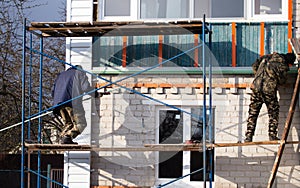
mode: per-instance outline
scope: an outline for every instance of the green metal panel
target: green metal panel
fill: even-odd
[[[288,28],[287,23],[266,23],[265,26],[265,47],[266,45],[265,52],[266,54],[271,53],[277,51],[275,52],[283,53],[287,53],[288,45]]]
[[[250,67],[255,60],[260,56],[260,22],[252,23],[236,23],[236,52],[237,67]],[[126,58],[127,64],[125,65],[134,67],[139,66],[144,66],[148,67],[158,64],[159,42],[159,36],[128,36]],[[194,47],[194,34],[187,34],[185,35],[165,35],[162,46],[163,48],[163,61],[173,58],[172,61],[168,62],[163,65],[165,67],[177,66],[190,67],[194,67],[194,50],[184,55],[174,58],[176,56],[181,53]],[[93,67],[106,66],[112,66],[117,67],[122,65],[122,59],[123,37],[117,36],[119,37],[108,37],[94,38],[93,53]],[[213,66],[228,67],[232,67],[232,25],[228,23],[211,23],[212,32],[211,51],[219,64]],[[276,23],[265,23],[265,39],[264,37],[265,54],[275,51],[286,54],[288,41],[287,38],[287,22],[278,22]],[[201,66],[202,58],[202,46],[199,49],[199,63]],[[202,43],[200,34],[199,36],[199,43]],[[206,42],[208,42],[208,35],[206,35]]]
[[[94,37],[93,40],[93,44],[92,48],[93,54],[93,67],[97,67],[116,66],[121,66],[122,64],[122,53],[123,41],[122,37],[117,36],[119,37]]]
[[[159,41],[158,36],[130,36],[128,37],[127,56],[127,65],[125,65],[131,67],[140,66],[145,67],[152,66],[156,64],[158,64],[158,43]]]
[[[181,66],[186,67],[193,67],[194,65],[194,50],[187,52],[185,52],[193,48],[194,48],[194,36],[193,34],[189,34],[187,35],[170,35],[164,36],[163,49],[163,60],[165,61],[171,58],[172,58],[172,61],[167,62],[162,66],[167,67]]]
[[[212,40],[211,51],[214,55],[220,67],[221,66],[231,66],[232,62],[232,38],[231,25],[227,23],[213,23],[212,26]]]
[[[237,42],[237,66],[251,66],[255,59],[259,57],[259,53],[260,49],[259,50],[260,44],[260,23],[238,23],[237,26],[236,30]]]

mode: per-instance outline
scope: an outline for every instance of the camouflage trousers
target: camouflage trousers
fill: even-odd
[[[85,112],[83,111],[81,111],[74,113],[73,108],[69,107],[63,107],[59,109],[58,114],[62,119],[64,124],[64,126],[62,130],[60,135],[61,137],[65,136],[69,136],[73,139],[77,137],[78,135],[82,133],[82,132],[86,126]]]
[[[259,92],[253,92],[250,99],[251,102],[250,102],[248,115],[246,137],[249,136],[254,136],[258,115],[263,104],[264,102],[267,108],[269,119],[269,128],[268,133],[269,131],[269,136],[276,136],[277,134],[279,114],[279,105],[277,95],[275,91],[273,94],[267,94]]]

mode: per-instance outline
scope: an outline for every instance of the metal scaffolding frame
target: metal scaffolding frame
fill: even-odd
[[[41,143],[42,116],[49,114],[57,106],[53,106],[45,110],[42,110],[42,77],[43,57],[47,57],[61,63],[71,66],[74,65],[43,53],[43,37],[83,37],[102,36],[106,33],[112,30],[116,30],[115,36],[120,36],[124,33],[129,36],[134,36],[140,32],[144,35],[159,35],[182,34],[178,27],[184,28],[192,32],[197,34],[201,33],[202,41],[202,45],[196,46],[161,63],[175,59],[179,56],[203,46],[202,67],[202,78],[204,83],[203,100],[203,124],[205,125],[207,120],[205,115],[208,105],[209,115],[211,119],[212,99],[211,85],[212,75],[212,68],[209,61],[208,66],[205,61],[205,51],[204,46],[206,42],[205,34],[209,34],[209,43],[211,40],[211,28],[208,28],[204,16],[203,22],[197,21],[182,22],[170,23],[171,25],[164,23],[119,22],[118,23],[108,22],[83,22],[77,23],[71,22],[31,23],[30,27],[26,27],[26,20],[24,20],[23,34],[22,67],[22,122],[13,126],[22,125],[21,146],[22,153],[21,162],[21,188],[24,188],[25,160],[25,146],[28,150],[28,155],[30,155],[30,151],[38,151],[38,155],[42,150],[73,151],[159,151],[165,150],[170,151],[203,151],[203,168],[162,185],[158,187],[163,187],[201,170],[205,174],[207,170],[206,167],[208,161],[211,166],[213,163],[212,154],[210,151],[209,159],[206,161],[206,152],[211,150],[212,148],[221,147],[249,146],[254,145],[269,145],[278,144],[280,145],[268,183],[268,188],[272,187],[278,169],[285,145],[288,144],[299,144],[299,141],[287,141],[287,137],[293,116],[296,103],[298,99],[299,86],[300,82],[300,73],[298,68],[298,76],[296,81],[292,100],[290,106],[289,113],[285,123],[284,132],[280,141],[269,141],[245,143],[212,143],[211,130],[209,132],[209,143],[206,143],[206,126],[203,127],[203,143],[191,145],[169,145],[165,146],[161,145],[145,145],[144,147],[132,148],[96,148],[89,146],[79,145],[68,145],[64,146],[58,145],[49,145]],[[40,69],[39,112],[36,114],[30,114],[30,107],[27,117],[25,114],[26,95],[25,90],[26,84],[26,66],[30,66],[29,73],[29,88],[31,88],[32,81],[31,77],[32,53],[40,55]],[[118,84],[121,81],[138,75],[157,67],[153,66],[143,71],[125,77],[113,82],[85,70],[81,70],[109,83],[97,89],[105,88],[111,85],[115,85],[119,87],[164,105],[188,114],[197,118],[201,118],[174,106],[163,102]],[[25,143],[25,123],[30,128],[30,120],[38,118],[39,123],[38,144],[31,144]],[[34,34],[40,38],[40,51],[32,49],[32,35]],[[29,169],[27,171],[45,179],[40,173],[40,154],[38,157],[38,172]],[[30,31],[30,47],[26,46],[26,39],[27,31]],[[212,187],[212,179],[213,172],[209,170],[209,177],[210,187]],[[29,65],[26,64],[26,59],[27,49],[30,52]],[[209,83],[208,92],[206,89],[207,71]],[[206,104],[206,97],[207,91],[209,104]],[[204,187],[206,187],[206,178],[204,175]],[[40,187],[40,182],[38,177],[37,187]],[[120,28],[125,25],[131,26],[127,28]],[[30,133],[29,131],[26,138],[30,139]],[[94,90],[85,94],[88,94],[96,91]],[[296,49],[298,55],[300,50]],[[77,99],[82,95],[69,101]],[[146,28],[141,25],[146,24]],[[31,89],[28,90],[30,95]],[[212,122],[210,118],[208,122]],[[209,124],[209,128],[213,127]],[[209,70],[206,70],[207,66]]]
[[[203,168],[196,171],[197,172],[202,170],[205,175],[207,171],[206,166],[207,165],[206,152],[212,148],[212,115],[212,67],[210,61],[206,62],[205,53],[206,35],[209,34],[209,45],[211,41],[211,29],[205,19],[205,14],[202,21],[185,21],[165,23],[120,22],[117,23],[113,22],[82,22],[78,23],[72,22],[55,22],[47,23],[43,22],[37,23],[33,22],[28,28],[26,18],[24,21],[23,31],[22,86],[22,133],[21,138],[22,146],[21,169],[21,188],[24,188],[25,160],[25,147],[28,147],[28,156],[32,150],[38,151],[38,172],[28,169],[28,173],[31,172],[38,176],[37,187],[40,187],[40,177],[46,178],[40,174],[40,152],[45,145],[46,150],[61,150],[65,151],[88,150],[105,151],[105,148],[93,148],[89,146],[80,146],[68,145],[55,147],[47,145],[41,143],[42,116],[49,113],[55,108],[59,106],[100,89],[105,88],[111,85],[115,85],[119,87],[164,105],[188,114],[202,120],[204,125],[208,122],[206,114],[208,109],[209,113],[208,127],[209,129],[209,144],[206,140],[206,126],[203,127],[203,143],[194,145],[190,147],[184,147],[188,151],[203,151]],[[161,35],[182,34],[182,30],[177,28],[184,28],[195,34],[200,34],[202,43],[157,65],[148,68],[144,70],[125,77],[113,82],[91,72],[81,69],[80,70],[107,82],[108,84],[65,102],[59,105],[53,106],[45,110],[42,109],[42,88],[43,82],[42,78],[43,72],[43,57],[47,57],[61,63],[74,67],[73,65],[69,63],[48,55],[43,52],[43,37],[83,37],[102,36],[112,30],[115,30],[114,36],[121,36],[123,35],[134,36],[138,34],[147,35]],[[191,51],[198,49],[202,46],[202,70],[199,69],[199,73],[202,71],[202,77],[204,85],[203,98],[202,117],[200,117],[177,107],[143,94],[132,89],[123,86],[117,83],[119,82],[146,72]],[[29,110],[27,118],[25,114],[25,107],[26,101],[25,97],[26,77],[26,66],[30,66],[29,81],[29,93],[32,82],[31,75],[32,57],[32,53],[40,55],[40,75],[39,80],[40,84],[39,95],[39,113],[31,115]],[[30,126],[30,120],[34,118],[38,118],[39,125],[38,130],[38,145],[25,143],[25,122]],[[204,187],[206,187],[206,181],[210,182],[210,187],[212,187],[213,172],[211,167],[213,166],[212,152],[209,152],[209,179],[207,180],[204,174]],[[40,51],[32,49],[32,33],[40,38]],[[26,37],[28,30],[30,33],[30,47],[26,45]],[[26,65],[26,59],[27,49],[30,52],[29,65]],[[151,151],[149,147],[139,148],[134,151]],[[159,185],[160,188],[177,181],[176,179],[164,185]],[[133,148],[118,148],[124,151],[129,151]],[[206,86],[207,74],[208,73],[209,86]],[[195,173],[193,172],[177,179],[180,179]],[[183,151],[183,147],[175,149],[177,151]],[[206,102],[206,96],[208,91],[208,106]],[[113,151],[117,151],[118,149],[109,148]],[[160,151],[163,149],[155,149],[153,151]],[[30,140],[30,131],[27,136]],[[123,25],[130,26],[124,28]],[[209,70],[207,72],[207,66]]]

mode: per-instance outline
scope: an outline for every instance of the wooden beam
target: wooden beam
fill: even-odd
[[[232,22],[232,67],[236,67],[236,23],[234,22]]]
[[[293,0],[288,0],[288,39],[289,41],[292,37],[292,31],[293,33],[292,29],[293,15]],[[292,52],[292,48],[290,43],[288,41],[288,52]]]
[[[199,65],[199,50],[197,47],[194,51],[194,67],[198,67]],[[194,47],[198,46],[199,44],[199,34],[194,34]]]
[[[59,144],[31,144],[25,143],[26,148],[31,151],[37,151],[41,150],[48,151],[87,151],[110,152],[120,151],[129,152],[135,152],[158,151],[203,151],[202,147],[202,143],[188,144],[146,144],[140,147],[133,147],[123,146],[125,147],[117,146],[108,147],[106,146],[100,147],[96,146],[84,145]],[[281,144],[281,141],[257,141],[259,142],[236,143],[221,143],[207,144],[207,149],[210,149],[220,147],[233,147],[242,146],[265,145],[274,145]],[[289,141],[284,144],[299,144],[299,141]]]
[[[122,38],[123,40],[122,55],[122,67],[126,67],[127,63],[127,39],[128,37],[127,36],[123,36]]]
[[[265,34],[264,30],[265,28],[265,24],[266,23],[262,22],[260,24],[260,56],[263,56],[265,52],[264,49],[265,51]]]
[[[272,188],[272,186],[274,182],[282,156],[284,150],[288,135],[291,125],[295,109],[298,98],[299,92],[300,74],[300,69],[298,69],[298,74],[294,89],[293,95],[292,97],[288,115],[286,119],[285,125],[280,144],[277,155],[275,159],[271,174],[268,183],[268,188]]]
[[[277,145],[281,144],[281,141],[257,141],[255,142],[246,142],[228,143],[217,143],[209,144],[209,142],[206,146],[209,150],[209,148],[228,147],[246,146],[263,145]],[[198,147],[198,148],[202,148],[202,144],[146,144],[143,146],[153,148],[162,148],[160,149],[171,147],[176,147],[176,146],[180,147],[184,147],[187,149],[194,149]],[[300,141],[289,141],[284,143],[288,144],[299,144],[300,142]]]
[[[160,65],[160,67],[162,67],[162,63],[161,65],[163,58],[163,39],[164,39],[163,35],[159,35],[158,48],[158,62]]]
[[[259,141],[255,142],[248,142],[232,143],[216,143],[211,146],[212,147],[228,147],[245,146],[262,145],[276,145],[281,144],[281,141]],[[300,141],[291,141],[287,142],[284,143],[288,144],[299,144],[300,142]]]

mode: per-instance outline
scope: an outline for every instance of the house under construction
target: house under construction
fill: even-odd
[[[286,0],[247,1],[233,0],[227,1],[189,0],[67,0],[67,22],[43,22],[24,24],[24,36],[23,67],[26,66],[26,57],[29,52],[53,59],[68,66],[81,65],[102,97],[94,99],[84,96],[84,105],[88,126],[76,140],[80,145],[25,144],[23,136],[22,156],[26,155],[25,146],[30,156],[30,151],[52,150],[64,151],[64,179],[62,187],[78,188],[163,187],[214,187],[219,188],[242,187],[300,187],[299,147],[299,117],[294,114],[299,112],[297,100],[298,94],[299,76],[297,66],[291,67],[287,84],[279,88],[278,96],[280,106],[279,141],[268,141],[268,114],[265,105],[261,110],[253,143],[243,143],[247,120],[253,76],[251,65],[259,56],[276,51],[280,53],[299,52],[299,42],[297,38],[297,19],[298,1]],[[34,34],[41,38],[66,37],[66,61],[59,60],[44,53],[27,47],[27,33]],[[200,124],[203,132],[201,144],[184,144]],[[22,158],[22,179],[30,177],[23,172],[26,161]],[[26,119],[23,113],[22,129],[24,129]],[[39,115],[51,110],[40,110]],[[32,176],[37,174],[27,173]]]

